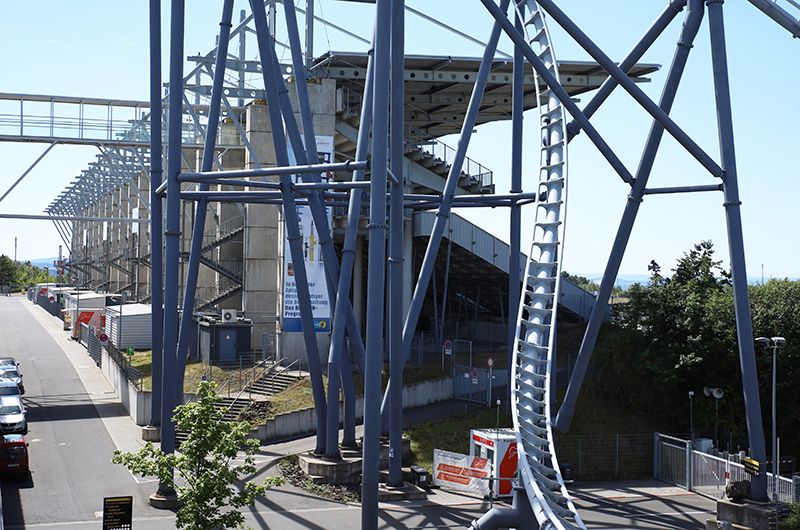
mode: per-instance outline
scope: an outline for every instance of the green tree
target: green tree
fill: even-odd
[[[730,283],[729,276],[713,258],[713,244],[709,241],[702,241],[678,261],[671,277],[653,274],[646,286],[635,284],[628,289],[629,302],[612,307],[612,334],[598,342],[598,363],[606,390],[631,403],[641,403],[669,421],[688,417],[688,411],[670,405],[676,396],[686,396],[688,391],[709,386],[718,386],[729,392],[726,382],[736,380],[731,367],[735,367],[735,324],[730,313],[725,310],[729,301]],[[701,415],[709,407],[704,402],[697,410]]]
[[[215,383],[203,382],[198,386],[197,401],[175,408],[174,422],[179,430],[190,433],[188,439],[182,443],[179,453],[166,454],[149,443],[135,454],[115,451],[112,462],[124,465],[134,474],[158,478],[160,483],[175,490],[183,504],[177,512],[176,524],[178,528],[192,530],[229,529],[243,526],[244,516],[238,509],[247,506],[253,506],[257,496],[262,495],[273,486],[284,483],[282,477],[269,477],[260,485],[247,480],[240,491],[232,487],[241,475],[251,475],[256,472],[253,456],[258,446],[258,440],[248,439],[249,427],[246,422],[221,422],[223,411],[218,411],[213,405],[220,400],[214,392]],[[242,449],[245,453],[244,464],[233,465]]]
[[[0,284],[5,285],[10,285],[14,280],[16,269],[14,261],[6,255],[0,255]]]
[[[723,388],[724,396],[719,405],[719,429],[746,432],[746,427],[732,286],[729,275],[713,257],[713,247],[710,241],[703,241],[679,259],[671,277],[653,275],[646,285],[633,284],[627,292],[628,302],[612,306],[612,323],[605,325],[598,339],[593,358],[599,375],[595,380],[601,391],[634,409],[644,411],[672,432],[688,432],[689,414],[688,391],[695,391],[693,415],[695,427],[715,425],[715,401],[702,395],[704,386]],[[786,347],[778,351],[777,390],[778,430],[783,454],[800,455],[800,346],[800,281],[772,280],[764,284],[748,286],[754,337],[785,337]],[[755,350],[763,424],[766,433],[771,432],[772,351],[756,345]]]

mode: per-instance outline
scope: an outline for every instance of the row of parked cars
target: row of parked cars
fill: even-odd
[[[22,402],[21,397],[25,390],[18,364],[14,358],[0,358],[0,431],[4,434],[27,434],[28,429],[27,425],[25,408]]]
[[[2,435],[0,439],[0,472],[12,472],[27,476],[29,472],[29,466],[27,444],[22,435],[27,434],[28,428],[25,408],[21,398],[25,391],[22,376],[19,370],[19,365],[14,358],[0,358],[0,431]]]

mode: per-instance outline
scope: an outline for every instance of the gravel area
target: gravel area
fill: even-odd
[[[282,476],[291,484],[317,496],[342,502],[351,502],[360,503],[361,499],[361,486],[353,485],[329,484],[315,484],[302,470],[297,463],[296,456],[290,456],[281,460],[278,467]]]

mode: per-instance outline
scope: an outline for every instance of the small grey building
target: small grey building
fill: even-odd
[[[111,344],[120,349],[131,347],[138,349],[152,349],[151,305],[137,303],[106,307],[106,316],[105,329]]]

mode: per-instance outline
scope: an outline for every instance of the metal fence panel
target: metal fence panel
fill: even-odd
[[[691,477],[689,470],[690,462],[688,451],[689,449],[689,442],[656,433],[655,449],[656,453],[654,470],[656,474],[655,478],[690,490],[690,485],[689,481]]]
[[[101,365],[102,359],[102,350],[103,346],[101,341],[92,333],[88,333],[88,352],[90,357],[94,360],[98,367],[102,366]]]
[[[489,370],[454,364],[453,367],[453,389],[455,398],[482,403],[489,405]]]
[[[572,477],[580,479],[602,479],[649,476],[652,472],[653,452],[653,436],[648,434],[590,435],[577,436],[556,434],[555,445],[558,459],[562,466],[566,464],[570,464]]]

